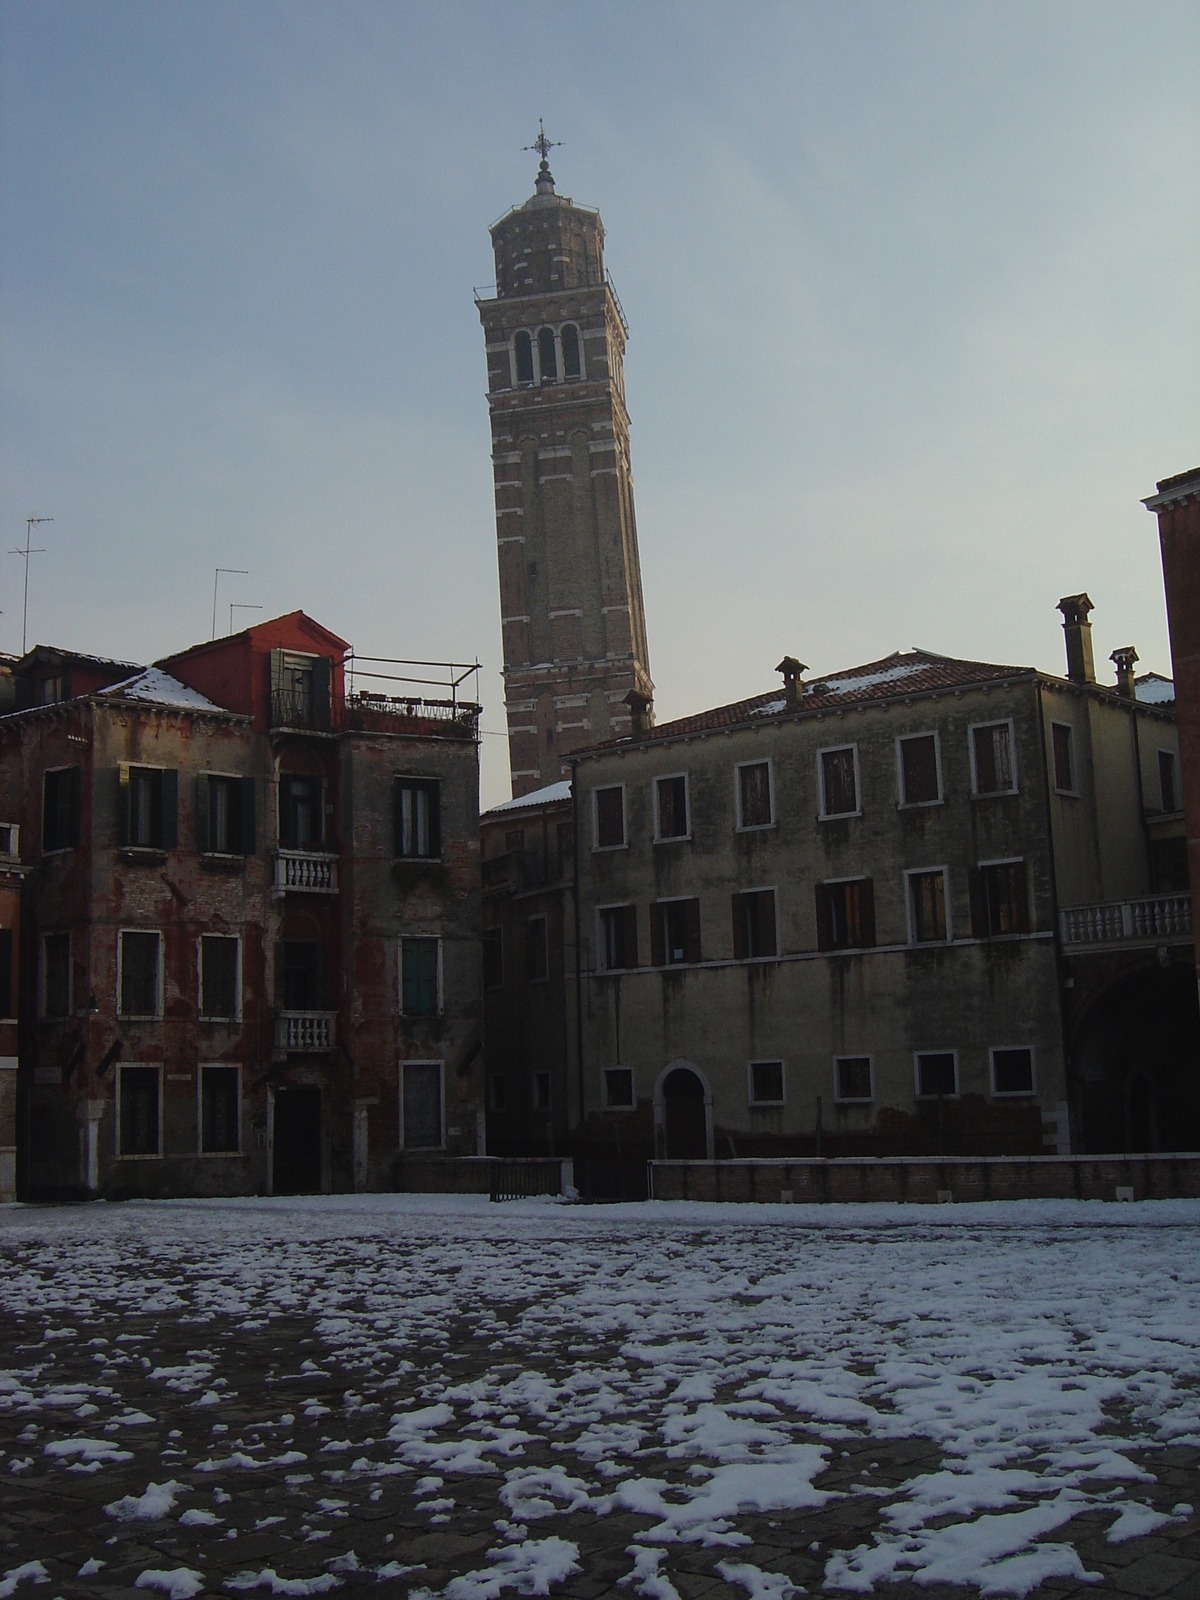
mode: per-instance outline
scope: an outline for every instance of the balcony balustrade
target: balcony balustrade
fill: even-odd
[[[280,850],[276,853],[274,884],[276,889],[281,891],[326,894],[338,894],[337,855]]]
[[[1085,946],[1143,943],[1182,942],[1191,939],[1193,931],[1191,899],[1188,893],[1173,893],[1127,900],[1063,908],[1059,911],[1062,944],[1070,950]]]
[[[282,1056],[291,1053],[331,1053],[336,1047],[336,1013],[324,1011],[289,1011],[276,1012],[275,1037],[276,1056]]]

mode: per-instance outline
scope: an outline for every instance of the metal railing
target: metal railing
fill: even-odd
[[[328,854],[313,854],[281,850],[276,854],[274,884],[278,890],[331,894],[338,893],[337,856]]]
[[[275,1029],[276,1055],[295,1053],[332,1052],[336,1046],[336,1013],[324,1011],[281,1011],[276,1014]]]
[[[1066,946],[1090,945],[1191,938],[1193,926],[1190,893],[1172,893],[1129,900],[1063,908],[1059,911],[1062,942]]]
[[[492,1160],[489,1169],[489,1193],[491,1201],[499,1201],[545,1195],[558,1195],[564,1192],[563,1163],[559,1158],[523,1160]]]

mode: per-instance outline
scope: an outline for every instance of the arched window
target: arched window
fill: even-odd
[[[578,329],[572,324],[567,324],[562,327],[561,337],[562,345],[564,378],[575,379],[581,376],[580,350]]]
[[[538,333],[538,345],[541,373],[542,383],[557,381],[558,375],[555,334],[552,328],[542,327]]]
[[[525,331],[518,331],[514,340],[517,383],[533,384],[534,379],[532,343],[530,334]]]

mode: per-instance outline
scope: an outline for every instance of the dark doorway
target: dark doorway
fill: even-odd
[[[677,1067],[667,1075],[663,1085],[666,1155],[667,1160],[702,1160],[708,1157],[706,1114],[703,1082],[695,1072],[685,1067]]]
[[[273,1170],[273,1193],[279,1194],[321,1193],[321,1092],[319,1087],[297,1087],[276,1091],[274,1103]]]

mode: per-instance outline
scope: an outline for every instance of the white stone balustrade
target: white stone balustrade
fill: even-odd
[[[276,1056],[292,1053],[332,1052],[336,1046],[336,1013],[323,1011],[282,1011],[276,1014]]]
[[[279,850],[275,858],[275,886],[277,890],[313,893],[334,894],[338,893],[337,863],[338,859],[335,855]]]
[[[1181,940],[1192,937],[1193,924],[1190,895],[1186,893],[1171,893],[1135,899],[1064,908],[1060,910],[1061,935],[1064,946]]]

